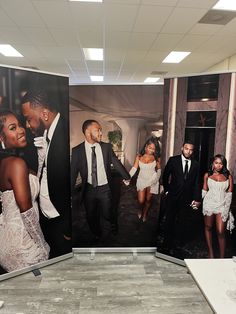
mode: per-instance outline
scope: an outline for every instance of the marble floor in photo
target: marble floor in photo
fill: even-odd
[[[96,253],[92,260],[90,254],[75,254],[74,257],[40,269],[42,274],[36,278],[31,272],[0,282],[0,299],[5,302],[0,310],[0,314],[37,314],[58,313],[69,314],[122,313],[133,314],[145,313],[172,314],[199,313],[207,314],[213,313],[205,299],[186,268],[155,257],[153,253],[138,253],[136,257],[129,253]]]

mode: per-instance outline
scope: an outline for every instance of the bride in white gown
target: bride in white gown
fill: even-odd
[[[159,181],[161,173],[160,164],[160,148],[159,143],[157,138],[153,137],[147,140],[140,154],[136,156],[134,164],[129,173],[131,177],[135,174],[139,167],[139,172],[136,185],[137,189],[138,196],[138,200],[140,207],[138,213],[138,217],[144,222],[146,221],[149,208],[150,208],[153,194],[159,194]]]
[[[0,140],[2,148],[0,152],[0,193],[2,209],[0,217],[0,264],[7,272],[21,269],[25,267],[33,265],[48,259],[50,249],[45,240],[39,224],[39,215],[38,206],[36,201],[39,191],[39,182],[37,177],[29,172],[29,170],[24,160],[12,152],[27,145],[25,134],[25,130],[21,125],[19,121],[13,113],[9,111],[0,112]]]
[[[231,229],[233,228],[233,217],[230,216],[230,207],[232,199],[233,182],[232,177],[229,172],[227,168],[227,161],[223,155],[218,154],[214,156],[213,161],[208,172],[204,176],[204,183],[202,192],[203,204],[203,210],[205,229],[205,236],[208,248],[208,256],[213,259],[214,255],[212,241],[212,233],[213,225],[215,224],[219,244],[220,258],[224,258],[225,252],[225,232],[227,220],[230,219]]]

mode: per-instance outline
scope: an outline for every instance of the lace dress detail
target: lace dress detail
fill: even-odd
[[[221,213],[222,221],[226,222],[228,218],[230,205],[226,204],[226,198],[227,190],[229,186],[229,180],[228,180],[221,182],[216,181],[210,178],[208,178],[208,187],[209,189],[206,194],[203,200],[203,215],[211,216],[213,214],[217,214]]]
[[[137,186],[137,191],[141,191],[147,187],[151,187],[151,191],[150,192],[154,194],[158,194],[157,190],[158,192],[157,184],[159,184],[159,176],[160,178],[159,171],[157,173],[155,169],[156,167],[156,161],[154,160],[153,162],[149,163],[144,163],[139,160],[139,167],[140,169],[139,174],[137,179],[136,188]]]
[[[38,263],[48,259],[50,249],[43,236],[39,223],[39,217],[38,206],[36,201],[39,191],[39,181],[37,177],[31,174],[30,173],[29,178],[31,193],[33,207],[24,213],[30,218],[31,228],[36,235],[33,239],[26,229],[22,216],[23,217],[15,200],[14,194],[13,190],[8,190],[0,193],[2,204],[2,213],[0,216],[0,264],[7,272],[21,269]]]

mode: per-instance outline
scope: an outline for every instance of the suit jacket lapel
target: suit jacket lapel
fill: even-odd
[[[107,168],[108,161],[107,157],[108,159],[108,157],[106,153],[106,150],[104,144],[103,146],[103,142],[98,143],[100,144],[102,152],[104,164],[105,169],[107,172],[106,166]]]
[[[87,176],[88,172],[88,169],[87,160],[85,148],[85,141],[82,146],[81,153],[81,158],[80,162],[82,162],[82,170],[83,168]]]
[[[179,156],[178,162],[178,166],[180,170],[180,171],[182,174],[183,177],[184,175],[183,167],[182,162],[182,158],[180,154]]]

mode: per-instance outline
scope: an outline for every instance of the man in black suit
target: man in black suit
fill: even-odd
[[[165,167],[163,174],[163,182],[164,192],[166,196],[165,202],[165,206],[166,218],[164,228],[164,237],[163,250],[168,251],[173,248],[173,243],[175,226],[176,218],[180,211],[184,209],[191,210],[191,206],[194,210],[198,208],[200,204],[200,194],[198,182],[199,172],[199,165],[197,161],[192,158],[194,150],[194,145],[189,141],[185,141],[182,147],[182,154],[176,156],[170,157]]]
[[[22,100],[22,112],[26,120],[26,127],[29,128],[35,137],[35,146],[37,146],[39,160],[38,175],[40,182],[39,204],[40,210],[40,224],[46,240],[50,247],[50,258],[58,256],[72,251],[71,236],[70,179],[69,135],[68,124],[64,121],[64,117],[56,110],[52,100],[49,98],[47,93],[41,90],[30,90],[24,96]]]
[[[123,179],[127,180],[131,179],[129,174],[113,152],[112,145],[101,141],[102,135],[102,129],[99,123],[94,120],[87,120],[83,123],[82,130],[85,137],[85,141],[72,149],[71,172],[72,191],[75,186],[77,176],[80,174],[82,180],[81,195],[81,200],[84,204],[86,212],[87,221],[91,231],[97,240],[103,235],[107,236],[111,230],[112,216],[112,205],[111,184],[112,178],[111,169],[111,165],[119,172]]]

